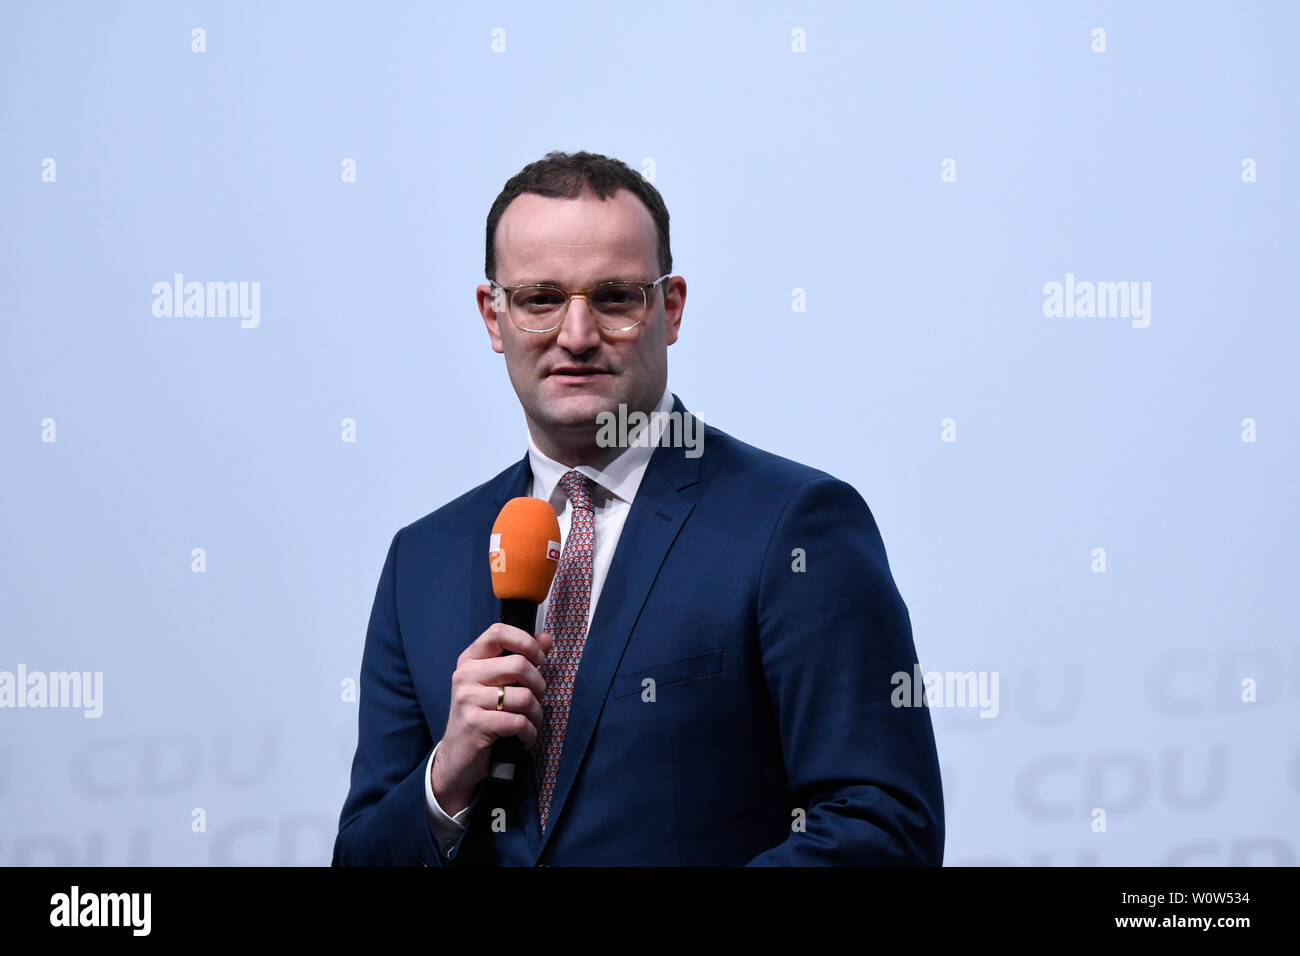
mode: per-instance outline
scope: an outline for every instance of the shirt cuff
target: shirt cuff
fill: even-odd
[[[424,777],[427,815],[429,822],[445,853],[455,844],[467,824],[477,798],[476,792],[474,802],[453,816],[447,815],[437,802],[432,789],[431,772],[438,745],[435,746],[426,765]]]

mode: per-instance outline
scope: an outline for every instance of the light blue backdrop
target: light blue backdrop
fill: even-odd
[[[999,674],[999,716],[952,708],[933,712],[945,784],[949,864],[1300,863],[1300,651],[1297,647],[1297,160],[1296,4],[654,4],[519,3],[458,8],[419,4],[6,4],[0,14],[0,670],[103,672],[102,717],[71,709],[0,709],[0,864],[328,863],[356,736],[356,705],[342,691],[357,676],[371,600],[392,533],[514,462],[526,448],[522,412],[475,309],[487,210],[506,179],[553,147],[613,154],[654,179],[671,210],[674,269],[689,285],[681,339],[670,351],[670,385],[694,411],[731,434],[852,481],[875,512],[926,670]],[[180,273],[190,280],[259,283],[259,319],[156,317],[153,286]],[[1045,283],[1149,282],[1149,320],[1045,316]]]

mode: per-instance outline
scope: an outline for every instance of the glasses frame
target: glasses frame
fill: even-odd
[[[598,326],[609,331],[618,332],[629,331],[643,322],[650,305],[654,290],[658,285],[673,276],[669,273],[649,282],[636,282],[632,280],[620,279],[605,280],[585,290],[568,290],[552,283],[531,283],[510,287],[504,286],[492,279],[488,280],[492,289],[499,289],[506,293],[507,311],[516,327],[525,332],[536,334],[549,334],[559,328],[567,314],[572,298],[579,297],[586,299],[594,320]],[[598,311],[591,307],[590,294],[603,287],[611,284],[631,284],[641,288],[646,300],[641,316],[629,326],[611,327],[603,322]],[[556,324],[545,330],[523,328],[511,307],[513,295],[518,289],[540,288],[561,293],[565,296],[565,301],[559,312]]]

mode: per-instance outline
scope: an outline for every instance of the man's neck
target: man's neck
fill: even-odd
[[[570,468],[580,465],[590,465],[594,467],[601,467],[616,457],[621,449],[614,447],[602,447],[596,443],[596,434],[592,432],[562,443],[554,441],[551,436],[541,434],[529,422],[530,433],[538,449],[549,458]]]
[[[531,437],[538,450],[547,457],[569,468],[579,465],[589,465],[600,468],[617,458],[624,447],[601,445],[598,440],[603,428],[597,423],[585,424],[551,432],[546,432],[535,424],[526,414],[526,423]],[[650,428],[648,418],[658,406],[662,396],[662,392],[653,399],[640,402],[635,410],[629,406],[625,414],[629,416],[638,411],[646,420],[641,429]]]

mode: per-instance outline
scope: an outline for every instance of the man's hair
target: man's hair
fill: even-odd
[[[495,233],[501,217],[510,203],[521,194],[531,193],[550,198],[576,199],[590,192],[602,200],[610,198],[620,188],[630,190],[650,212],[656,226],[659,275],[671,273],[672,263],[669,239],[669,214],[661,194],[640,174],[621,161],[602,155],[582,151],[571,154],[553,150],[542,159],[528,164],[507,182],[489,210],[486,227],[485,276],[496,281]]]

